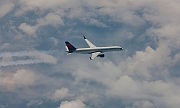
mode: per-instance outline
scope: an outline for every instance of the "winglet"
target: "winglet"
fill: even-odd
[[[86,38],[83,34],[84,39],[86,39]]]

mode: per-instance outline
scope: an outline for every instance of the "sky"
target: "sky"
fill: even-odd
[[[91,108],[179,108],[180,104],[180,37],[180,0],[95,0],[6,0],[0,0],[0,108]],[[83,39],[83,35],[94,44],[97,46],[108,46],[117,45],[121,46],[125,50],[118,52],[106,53],[104,58],[97,57],[93,60],[89,60],[90,55],[83,55],[75,54],[67,55],[65,51],[65,45],[64,41],[68,41],[76,47],[89,47]]]

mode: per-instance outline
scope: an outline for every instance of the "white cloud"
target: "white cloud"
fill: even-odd
[[[1,3],[0,6],[0,18],[1,18],[11,11],[14,7],[14,4],[10,2],[0,2]]]
[[[3,71],[0,71],[0,86],[1,84],[0,90],[3,91],[13,91],[20,87],[28,86],[32,86],[33,85],[35,81],[38,77],[35,73],[35,72],[29,70],[21,69],[19,71],[18,69],[15,73]]]
[[[0,91],[13,91],[14,87],[14,84],[12,80],[12,73],[8,72],[4,73],[1,69],[0,71]]]
[[[42,60],[44,63],[56,64],[57,62],[56,58],[55,58],[51,55],[50,55],[43,53],[38,53],[40,54],[34,56],[36,57],[34,58]]]
[[[139,89],[135,81],[133,81],[133,79],[126,75],[121,77],[120,76],[119,80],[117,80],[114,84],[112,88],[115,95],[116,94],[121,96],[126,95],[135,95]]]
[[[175,62],[174,59],[169,56],[171,51],[170,49],[165,46],[166,45],[161,44],[156,50],[152,49],[150,46],[146,47],[145,51],[138,51],[131,57],[126,58],[126,60],[120,62],[117,66],[115,65],[111,62],[102,62],[104,63],[94,61],[93,64],[89,63],[90,62],[83,63],[82,60],[77,59],[73,60],[79,64],[75,64],[67,61],[68,66],[72,66],[67,68],[74,72],[72,73],[75,78],[76,76],[76,79],[77,83],[84,80],[91,80],[99,82],[105,85],[109,88],[106,92],[107,97],[108,95],[117,97],[124,98],[124,100],[139,99],[146,99],[151,101],[154,102],[160,106],[166,106],[175,107],[175,108],[179,105],[180,101],[177,97],[180,97],[180,96],[179,92],[177,95],[177,92],[180,88],[177,84],[175,84],[173,79],[169,79],[169,75],[168,68],[172,66]],[[152,103],[142,102],[144,103],[139,103],[135,105],[151,107]],[[176,59],[180,58],[178,57],[180,56],[176,55]],[[176,101],[171,101],[171,100],[175,100]],[[76,68],[79,67],[78,69]]]
[[[131,0],[123,0],[116,2],[104,1],[100,1],[96,2],[92,1],[86,2],[90,7],[89,10],[94,13],[84,13],[84,22],[97,16],[93,14],[106,15],[110,16],[111,21],[123,23],[133,26],[145,26],[146,22],[152,24],[150,28],[143,32],[147,37],[153,38],[157,45],[154,49],[150,46],[146,46],[144,50],[136,51],[132,57],[128,57],[122,61],[117,65],[113,64],[113,62],[99,62],[93,61],[93,63],[85,62],[81,62],[84,60],[72,59],[77,62],[67,61],[66,65],[68,66],[66,70],[70,71],[76,79],[76,81],[91,80],[102,83],[108,87],[107,96],[112,95],[116,97],[122,98],[125,100],[141,100],[143,99],[151,101],[137,101],[133,103],[132,107],[156,107],[156,105],[164,107],[178,107],[180,100],[179,101],[180,94],[176,92],[180,89],[179,84],[175,83],[174,79],[170,77],[169,67],[170,68],[175,65],[179,62],[179,54],[171,55],[175,49],[175,51],[179,52],[180,41],[179,32],[179,26],[180,22],[178,21],[179,17],[179,11],[177,11],[179,7],[179,2],[175,0],[173,1],[149,1],[139,0],[135,2]],[[76,10],[77,15],[70,14],[70,18],[79,18],[83,14],[79,14]],[[105,4],[105,5],[96,10],[93,8],[103,5],[101,4]],[[133,38],[139,38],[134,35]],[[172,9],[166,10],[171,7]],[[83,12],[80,8],[79,11]],[[101,21],[100,19],[95,21]]]
[[[89,23],[93,25],[95,25],[99,27],[108,27],[106,25],[102,23],[95,19],[90,19]]]
[[[36,76],[34,72],[29,70],[21,69],[22,70],[18,70],[13,76],[13,80],[12,78],[13,82],[15,82],[15,84],[17,84],[19,86],[29,86],[33,85],[37,77]]]
[[[7,53],[7,54],[2,57],[2,62],[8,62],[13,60],[12,55]]]
[[[80,100],[75,100],[71,101],[65,101],[61,102],[60,106],[57,108],[86,108],[86,105]]]
[[[2,58],[0,63],[0,67],[11,66],[23,65],[32,64],[43,63],[56,64],[57,62],[56,58],[51,55],[48,54],[50,54],[54,52],[55,51],[48,50],[50,51],[43,51],[45,52],[37,51],[26,51],[10,52],[4,52],[0,54],[0,58]],[[28,57],[32,59],[28,59],[22,60],[24,59],[17,60],[13,60],[13,58],[17,58],[17,57],[21,58],[26,57]]]
[[[29,35],[35,35],[36,31],[38,28],[38,26],[32,26],[25,24],[27,23],[22,23],[18,28],[24,32],[25,33]]]
[[[35,10],[39,9],[42,11],[49,10],[47,9],[53,10],[54,13],[61,15],[64,15],[61,17],[65,17],[64,16],[72,19],[75,18],[79,19],[81,21],[86,24],[95,25],[99,27],[107,27],[107,25],[96,19],[100,19],[98,15],[106,16],[106,15],[110,16],[112,22],[121,22],[125,23],[129,25],[137,26],[141,26],[145,24],[145,23],[144,19],[135,14],[129,6],[128,1],[117,2],[117,1],[111,2],[113,1],[87,1],[81,2],[77,0],[74,1],[70,0],[65,1],[63,0],[54,0],[50,2],[49,1],[41,0],[37,0],[36,2],[32,1],[24,0],[20,0],[20,2],[18,2],[22,5],[22,9],[18,13],[22,13],[22,11],[26,12],[28,9],[31,10]],[[140,5],[139,4],[136,6],[132,5],[135,9],[139,10],[139,7],[138,9],[136,8]],[[87,10],[81,6],[84,5],[87,7]],[[54,22],[58,23],[63,21],[57,21],[55,20]],[[40,22],[45,19],[41,18],[43,19],[39,19]],[[64,11],[66,11],[69,10],[68,12],[64,14]],[[119,5],[123,7],[121,7],[119,9]],[[96,8],[101,8],[99,9],[94,9]],[[56,18],[54,17],[56,19],[57,19],[57,15]],[[51,22],[52,24],[54,23],[52,22]],[[134,1],[133,4],[135,3]],[[25,4],[25,8],[24,6]]]
[[[55,91],[52,95],[51,99],[56,101],[61,100],[64,98],[66,98],[68,95],[69,90],[66,88],[60,88],[62,89],[55,90]]]
[[[115,56],[114,59],[122,59],[118,64],[108,59],[99,60],[99,58],[91,62],[87,61],[81,56],[78,57],[74,55],[67,59],[71,59],[72,60],[62,59],[64,60],[57,65],[61,67],[58,71],[63,71],[68,72],[75,78],[75,82],[73,86],[78,86],[75,91],[78,91],[80,86],[85,89],[89,87],[89,85],[83,86],[83,80],[88,80],[100,83],[106,87],[104,90],[106,93],[104,97],[109,96],[119,98],[128,103],[132,107],[156,107],[156,105],[160,107],[169,108],[169,107],[178,108],[180,101],[180,93],[179,81],[170,75],[170,70],[174,65],[174,70],[178,72],[180,57],[179,49],[180,47],[180,38],[179,33],[180,29],[180,4],[179,0],[135,0],[116,0],[112,1],[106,0],[91,0],[87,1],[75,0],[38,0],[34,1],[30,0],[19,0],[18,4],[21,7],[14,13],[20,17],[27,12],[34,11],[38,17],[34,19],[28,19],[28,22],[35,21],[36,24],[33,25],[22,22],[18,28],[28,35],[35,35],[38,28],[43,26],[50,25],[54,27],[61,26],[67,27],[67,20],[62,20],[67,18],[73,21],[78,20],[87,25],[94,25],[100,27],[111,27],[108,25],[123,26],[117,29],[125,29],[123,24],[128,25],[128,29],[132,27],[134,29],[138,31],[138,36],[133,32],[128,32],[131,30],[125,30],[125,32],[117,32],[113,39],[119,40],[125,38],[135,43],[136,47],[128,47],[132,43],[122,43],[124,48],[129,48],[128,51],[138,49],[140,50],[134,52],[133,56],[126,55],[127,58],[122,58],[122,56]],[[26,70],[18,70],[15,74],[7,75],[0,75],[0,83],[5,88],[13,88],[13,85],[19,84],[24,85],[33,85],[34,81],[34,72]],[[67,97],[69,92],[72,92],[66,88],[62,88],[56,91],[51,95],[53,100],[60,100]],[[78,100],[72,101],[63,101],[59,107],[62,108],[76,106],[81,108],[86,106],[82,101]],[[34,55],[33,57],[48,63],[56,64],[57,60],[52,56],[45,54]],[[5,11],[0,11],[0,17],[5,16],[15,6],[11,3],[4,7]],[[145,38],[143,42],[136,44],[138,37],[143,34],[148,40]],[[153,41],[157,45],[147,44],[150,46],[140,46],[144,43],[149,43],[149,41]],[[4,61],[12,61],[11,55],[7,56],[2,59]],[[90,86],[97,91],[103,88],[99,87],[95,84]],[[94,99],[95,98],[102,94],[94,93]],[[93,91],[84,90],[84,93],[88,94]],[[24,79],[24,74],[30,75]],[[82,24],[78,25],[78,21],[75,26],[82,26]],[[116,37],[122,34],[121,39]],[[57,45],[57,41],[53,38],[52,39]],[[5,49],[9,45],[4,44]],[[89,99],[88,97],[84,96],[85,100]],[[109,42],[109,40],[104,39],[105,42]],[[76,94],[78,98],[80,91]],[[120,54],[124,54],[123,50]],[[78,58],[73,59],[74,56]],[[114,34],[111,31],[110,34]],[[44,67],[38,67],[39,69]],[[76,30],[79,31],[78,27]]]
[[[20,4],[22,5],[26,5],[30,11],[31,10],[38,8],[42,10],[46,10],[47,9],[61,7],[61,6],[64,7],[70,7],[78,3],[76,2],[78,1],[70,0],[51,0],[53,1],[43,0],[32,1],[26,0],[19,0]]]
[[[124,12],[119,15],[118,15],[116,19],[119,19],[119,21],[125,23],[129,25],[136,26],[141,26],[145,25],[145,23],[144,19],[135,14],[131,11],[128,11]]]
[[[59,25],[64,25],[64,23],[60,16],[52,13],[48,13],[45,17],[46,18],[42,18],[36,20],[38,21],[36,22],[37,24],[33,26],[29,25],[25,23],[22,23],[18,28],[24,32],[25,33],[31,36],[32,35],[36,36],[34,35],[36,35],[36,31],[37,31],[39,27],[49,25],[55,26],[55,27]]]
[[[45,17],[45,18],[38,19],[37,21],[38,25],[37,23],[38,26],[49,25],[55,26],[60,25],[64,25],[64,23],[60,16],[52,13],[48,13]]]
[[[83,21],[83,18],[87,19],[91,25],[92,24],[102,27],[103,27],[107,26],[100,21],[95,20],[95,18],[99,18],[98,15],[107,16],[105,15],[110,16],[110,20],[108,21],[123,23],[134,26],[140,26],[145,25],[145,21],[150,21],[155,24],[160,23],[167,23],[169,19],[170,20],[174,23],[178,22],[177,20],[180,16],[178,10],[178,2],[174,0],[175,1],[167,1],[163,2],[162,0],[157,2],[155,0],[151,1],[149,1],[139,0],[135,2],[131,0],[111,1],[102,0],[98,1],[92,0],[94,1],[82,1],[84,2],[77,0],[54,0],[50,2],[47,0],[40,0],[34,1],[24,0],[20,0],[19,3],[22,7],[21,12],[24,8],[24,12],[28,11],[29,10],[35,10],[39,9],[42,11],[49,10],[47,9],[53,10],[54,13],[65,16],[72,19],[77,18],[85,23],[88,23],[85,21]],[[173,18],[169,16],[168,15],[168,14],[172,14],[172,11],[174,16]],[[81,5],[86,6],[87,10],[82,7],[83,6]],[[68,11],[66,10],[70,10],[66,13],[63,11]],[[166,11],[163,11],[167,9],[168,8],[170,8]]]

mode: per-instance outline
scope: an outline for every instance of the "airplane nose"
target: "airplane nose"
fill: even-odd
[[[122,50],[123,50],[122,46],[121,49]]]

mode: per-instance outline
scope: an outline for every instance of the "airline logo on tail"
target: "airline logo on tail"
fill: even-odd
[[[66,41],[65,44],[66,42],[66,48],[69,54],[70,53],[71,53],[75,51],[76,49],[73,45]]]

